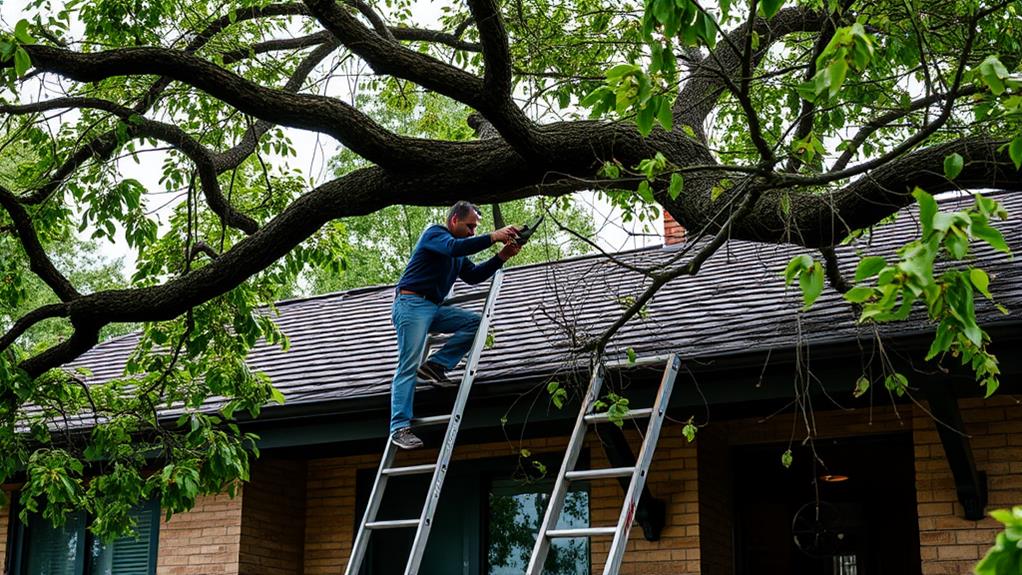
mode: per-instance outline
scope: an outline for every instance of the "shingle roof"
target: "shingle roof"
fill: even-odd
[[[732,240],[707,261],[697,276],[679,278],[661,289],[648,307],[648,314],[629,323],[614,339],[609,351],[620,356],[630,346],[640,355],[678,351],[684,359],[708,358],[794,347],[800,334],[810,342],[852,341],[868,329],[855,325],[851,309],[829,287],[809,312],[800,314],[801,295],[797,288],[785,288],[781,274],[790,258],[807,249]],[[483,352],[476,383],[488,385],[556,372],[570,357],[564,324],[588,336],[597,334],[618,316],[630,297],[638,296],[646,282],[642,276],[597,255],[508,269],[493,320],[494,346]],[[389,317],[394,287],[381,286],[279,303],[277,322],[290,339],[290,351],[259,344],[247,358],[252,369],[268,373],[276,387],[284,393],[290,406],[387,394],[396,357],[395,336]],[[855,252],[889,254],[918,235],[915,208],[904,210],[893,224],[882,226],[869,238],[836,250],[846,274],[851,274],[858,259]],[[983,246],[975,251],[978,262],[992,274],[992,290],[998,302],[1016,314],[1022,309],[1022,267],[1009,257]],[[118,376],[138,336],[130,335],[102,343],[74,363],[91,369],[95,382]],[[989,194],[1003,202],[1012,217],[997,224],[1015,253],[1022,252],[1022,195],[1007,193]],[[615,255],[632,266],[650,266],[671,261],[684,246],[645,248]],[[883,327],[885,335],[903,335],[929,329],[922,318]],[[980,301],[976,310],[986,324],[1015,321]],[[944,208],[959,208],[972,201],[968,198],[942,200]],[[458,294],[487,287],[457,286]],[[464,306],[477,309],[480,303]]]

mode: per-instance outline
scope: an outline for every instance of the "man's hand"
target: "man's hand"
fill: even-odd
[[[497,243],[499,242],[507,244],[516,238],[518,234],[518,230],[513,226],[506,226],[490,233],[491,243]]]
[[[505,262],[519,253],[522,247],[522,246],[515,242],[509,242],[499,251],[497,255]]]

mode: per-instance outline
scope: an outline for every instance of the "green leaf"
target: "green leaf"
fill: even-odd
[[[857,398],[862,396],[869,390],[870,386],[870,380],[863,376],[861,376],[857,379],[855,387],[853,391],[853,396]]]
[[[874,292],[873,288],[866,286],[855,286],[843,295],[844,299],[852,303],[862,303],[871,298]]]
[[[885,379],[884,383],[886,388],[900,397],[905,394],[907,387],[907,378],[901,374],[896,372],[888,375]]]
[[[995,96],[999,96],[1005,91],[1006,87],[1003,79],[1008,76],[1008,72],[1006,68],[1000,61],[996,55],[990,55],[980,64],[980,73],[984,82]]]
[[[878,256],[867,256],[860,261],[857,267],[854,278],[854,282],[860,282],[877,274],[887,265],[885,258]]]
[[[784,3],[784,0],[763,0],[760,5],[760,8],[764,17],[769,18],[773,17],[780,9]]]
[[[636,115],[636,124],[640,133],[643,137],[647,136],[651,133],[655,117],[656,110],[654,108],[653,102],[648,102],[644,106],[640,107]]]
[[[836,97],[845,80],[848,68],[848,63],[842,55],[831,62],[827,69],[830,83],[829,86],[829,94],[830,98]]]
[[[636,353],[632,347],[628,347],[626,350],[627,359],[629,364],[635,364],[637,357]]]
[[[719,185],[711,187],[711,201],[715,201],[726,191],[725,188]]]
[[[682,432],[683,435],[689,443],[693,442],[697,433],[697,427],[690,422],[689,422],[683,427]]]
[[[22,78],[31,66],[31,61],[29,55],[20,45],[15,51],[14,56],[14,65],[15,75]]]
[[[14,35],[18,42],[22,44],[35,44],[35,39],[28,33],[29,23],[26,19],[21,19],[15,24]]]
[[[658,108],[656,117],[657,121],[664,130],[670,132],[673,126],[673,115],[672,106],[667,97],[660,97],[656,100],[658,103]]]
[[[970,268],[969,275],[970,280],[977,290],[987,298],[992,300],[992,296],[988,289],[990,279],[987,273],[983,270],[979,268]]]
[[[953,153],[945,157],[943,167],[945,177],[950,180],[954,180],[962,171],[964,163],[963,157],[957,153]]]
[[[800,286],[803,293],[804,309],[809,309],[822,292],[824,284],[824,274],[822,265],[818,262],[811,267],[803,271],[799,276]]]
[[[1018,171],[1022,166],[1022,135],[1016,137],[1009,143],[1009,155]]]
[[[781,456],[781,464],[786,468],[790,468],[793,462],[793,455],[791,450],[789,447]]]
[[[609,79],[618,78],[640,70],[638,66],[634,64],[619,64],[606,71],[605,76]]]
[[[668,191],[668,195],[672,200],[676,200],[682,191],[683,185],[683,177],[677,173],[672,173],[670,184]]]
[[[531,456],[531,452],[529,449],[523,448],[521,449],[520,450],[520,456],[524,458],[528,458]]]
[[[789,262],[784,272],[785,284],[790,285],[801,271],[813,265],[813,260],[808,254],[802,254],[801,255],[793,257]]]
[[[936,202],[931,195],[917,187],[913,190],[912,194],[916,199],[919,205],[920,213],[920,219],[923,229],[923,237],[927,236],[934,228],[934,223],[938,210]]]
[[[974,236],[986,242],[996,250],[1006,253],[1011,253],[1010,247],[1006,243],[1002,234],[999,230],[983,222],[973,220],[970,230]]]

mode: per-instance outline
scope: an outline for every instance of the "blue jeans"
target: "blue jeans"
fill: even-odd
[[[416,374],[429,333],[450,333],[454,334],[439,351],[428,359],[450,371],[458,364],[470,348],[481,319],[478,314],[450,306],[439,306],[426,299],[416,295],[398,294],[392,307],[392,321],[397,331],[398,353],[398,363],[392,384],[391,397],[392,403],[390,433],[409,426],[413,415],[413,397],[416,384]]]

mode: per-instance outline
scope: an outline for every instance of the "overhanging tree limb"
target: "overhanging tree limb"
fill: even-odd
[[[6,210],[10,217],[16,230],[22,246],[29,260],[30,268],[63,302],[69,302],[81,297],[78,291],[71,283],[53,264],[47,255],[37,236],[31,217],[18,200],[16,196],[4,187],[0,185],[0,206]]]

